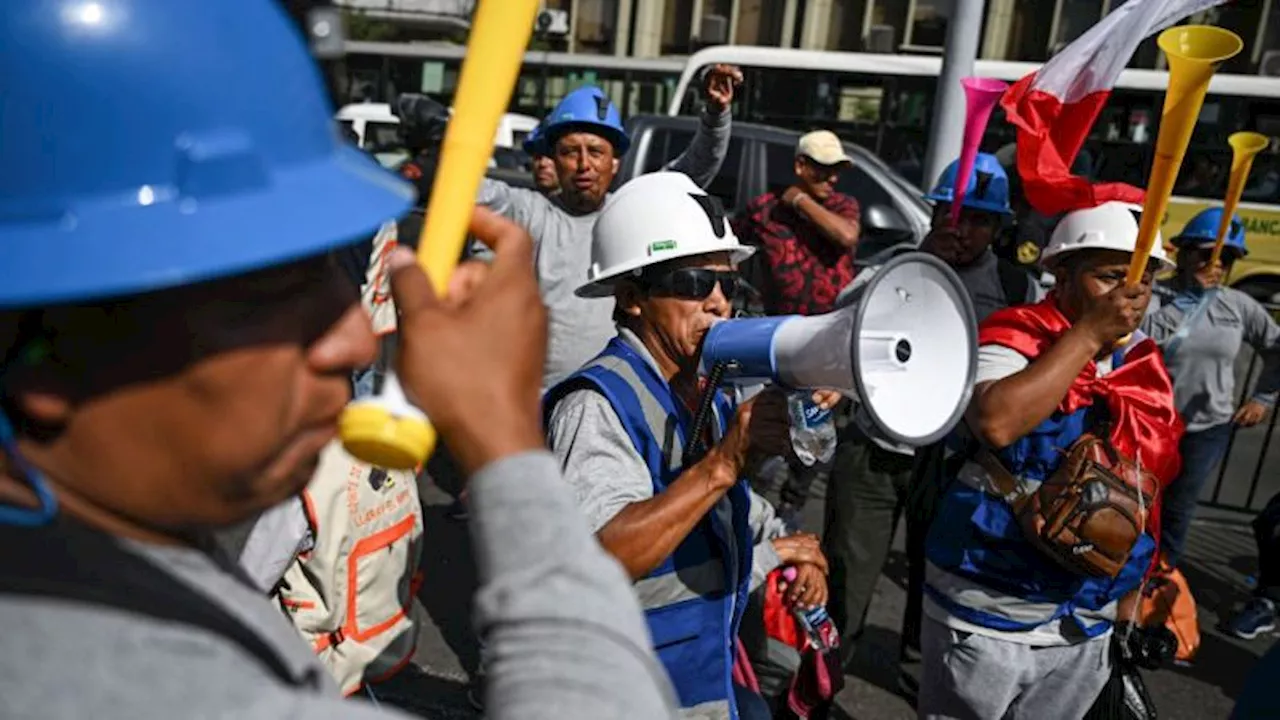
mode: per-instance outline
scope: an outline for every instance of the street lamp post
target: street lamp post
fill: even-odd
[[[984,0],[956,0],[947,30],[946,47],[934,100],[934,105],[921,182],[926,191],[935,183],[948,163],[959,157],[965,120],[965,97],[960,80],[972,74],[980,37]]]

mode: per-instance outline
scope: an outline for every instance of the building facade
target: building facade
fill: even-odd
[[[823,50],[925,54],[941,54],[954,0],[545,0],[544,7],[567,14],[569,32],[551,41],[555,50],[648,58],[686,54],[710,44],[735,44]],[[986,0],[980,54],[984,59],[1042,62],[1122,4],[1124,0]],[[1252,0],[1232,3],[1203,12],[1191,20],[1229,28],[1244,38],[1246,50],[1223,67],[1223,72],[1257,74],[1266,59],[1268,68],[1280,65],[1280,0]],[[1154,68],[1164,61],[1151,40],[1140,49],[1133,66]]]

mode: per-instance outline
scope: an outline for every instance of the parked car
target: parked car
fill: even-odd
[[[855,165],[841,175],[836,189],[858,200],[862,211],[862,235],[856,256],[865,259],[891,246],[904,242],[919,244],[930,227],[931,210],[915,187],[864,148],[846,141],[845,148]],[[780,191],[795,182],[794,167],[795,149],[801,132],[735,120],[727,156],[719,173],[707,190],[719,198],[731,217],[739,215],[751,199],[767,191]],[[631,150],[624,157],[616,183],[621,183],[637,175],[657,170],[688,147],[699,121],[696,117],[641,115],[632,117],[627,126],[632,142]]]
[[[358,146],[373,154],[376,159],[386,168],[395,168],[408,157],[400,147],[399,120],[392,112],[389,104],[366,102],[346,105],[339,109],[335,116],[340,125],[348,128],[354,133]]]

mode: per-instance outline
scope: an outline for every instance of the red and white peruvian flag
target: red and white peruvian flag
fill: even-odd
[[[1021,79],[1006,92],[1001,101],[1008,121],[1017,127],[1017,167],[1029,202],[1040,214],[1052,215],[1113,200],[1142,203],[1144,191],[1122,183],[1090,184],[1086,179],[1071,175],[1070,169],[1100,111],[1140,42],[1190,15],[1226,1],[1222,0],[1129,0],[1046,62],[1038,71]]]

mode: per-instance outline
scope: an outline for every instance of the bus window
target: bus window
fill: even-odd
[[[1223,148],[1200,145],[1189,147],[1180,168],[1174,190],[1175,194],[1193,197],[1212,198],[1222,197],[1225,193],[1231,162],[1231,152],[1224,144]]]
[[[726,156],[719,172],[706,189],[708,193],[718,197],[729,215],[734,215],[739,210],[737,193],[744,143],[741,138],[736,136],[731,139]],[[693,136],[691,131],[656,128],[651,131],[649,146],[640,173],[646,173],[658,171],[688,148]]]
[[[752,69],[746,89],[747,100],[744,120],[787,127],[804,126],[815,114],[812,107],[817,99],[817,86],[815,74],[809,71],[785,69]]]
[[[883,106],[880,134],[874,143],[863,142],[863,146],[870,150],[909,181],[918,185],[923,185],[923,164],[932,110],[932,100],[936,91],[937,79],[932,77],[902,76],[891,79],[892,90]],[[997,120],[993,118],[991,125],[997,125]]]
[[[937,80],[931,77],[903,77],[897,79],[892,103],[890,103],[885,114],[885,121],[896,127],[922,129],[929,125],[932,98],[936,91]]]
[[[626,98],[620,110],[625,117],[641,114],[659,114],[665,111],[668,97],[668,88],[663,81],[630,81],[626,90]]]
[[[1251,202],[1274,204],[1280,203],[1280,157],[1263,153],[1257,156],[1242,196],[1243,200]]]
[[[839,87],[838,108],[836,115],[837,120],[841,122],[871,124],[878,123],[881,115],[881,107],[883,96],[883,88],[854,85],[846,85],[842,83]]]
[[[1163,102],[1163,94],[1150,91],[1117,89],[1103,108],[1094,124],[1072,171],[1093,181],[1126,183],[1141,188],[1146,186],[1153,155],[1159,115]]]
[[[1140,188],[1145,187],[1152,157],[1151,147],[1125,141],[1099,142],[1095,147],[1097,159],[1093,166],[1092,179],[1104,182],[1123,182]]]

